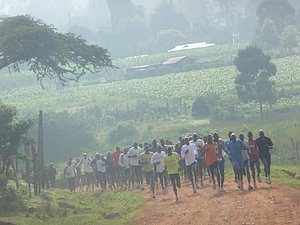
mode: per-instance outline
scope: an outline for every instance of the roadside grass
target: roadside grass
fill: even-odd
[[[28,206],[36,209],[36,212],[32,213],[21,213],[9,215],[1,215],[0,222],[6,221],[18,225],[18,224],[23,225],[59,225],[70,224],[74,225],[93,224],[109,225],[116,224],[125,224],[130,225],[133,220],[139,213],[144,203],[143,196],[136,192],[127,192],[85,193],[87,192],[74,194],[68,193],[66,190],[56,189],[52,191],[46,191],[42,198],[43,200],[41,203],[35,196],[27,202]],[[116,217],[112,216],[114,218],[105,218],[109,213],[118,214]],[[59,203],[67,204],[67,207],[63,208],[59,207]]]
[[[272,165],[271,168],[271,179],[273,183],[282,185],[286,185],[293,188],[300,189],[300,179],[295,178],[298,177],[296,176],[300,177],[300,165]],[[234,177],[233,171],[230,163],[229,160],[226,160],[225,169],[225,182],[226,184],[226,179],[233,179]],[[265,178],[264,175],[264,168],[262,164],[261,165],[261,176],[263,179],[263,183]],[[246,177],[244,177],[244,182],[246,181]],[[251,170],[250,173],[251,175]]]
[[[300,189],[300,169],[300,165],[283,165],[277,166],[279,165],[275,165],[271,167],[271,176],[272,182],[285,185],[299,189]],[[297,179],[296,180],[297,175],[299,178]]]

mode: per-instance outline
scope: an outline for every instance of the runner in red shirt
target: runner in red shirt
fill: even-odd
[[[121,173],[121,168],[118,163],[119,162],[119,158],[122,153],[122,152],[119,146],[117,146],[115,152],[113,152],[112,157],[113,165],[115,169],[116,173],[117,187],[117,188],[121,186],[121,182],[122,178]]]
[[[254,184],[254,188],[257,188],[255,174],[255,167],[256,165],[257,172],[257,176],[258,182],[260,182],[262,181],[260,175],[260,167],[259,152],[258,148],[255,147],[255,140],[253,139],[253,135],[251,131],[250,131],[247,133],[248,139],[249,156],[250,160],[250,167],[252,172],[252,176]]]

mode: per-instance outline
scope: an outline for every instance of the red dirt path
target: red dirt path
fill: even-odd
[[[295,225],[300,225],[300,190],[295,189],[285,186],[274,184],[270,185],[262,183],[258,185],[258,189],[251,191],[244,191],[242,192],[238,190],[235,183],[225,179],[225,193],[217,194],[216,190],[213,190],[211,185],[205,184],[203,189],[197,189],[197,194],[193,194],[191,187],[184,184],[182,188],[178,190],[179,196],[179,203],[174,202],[175,198],[171,187],[169,185],[169,194],[163,195],[159,189],[155,199],[152,199],[147,191],[144,192],[144,197],[146,202],[145,207],[140,215],[135,222],[136,225],[153,225],[151,224],[174,225],[176,224],[181,225],[189,224],[208,225],[239,225],[243,224],[256,225],[275,224],[282,225],[286,224]]]

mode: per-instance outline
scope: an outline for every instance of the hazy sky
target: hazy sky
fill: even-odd
[[[65,31],[65,29],[75,24],[79,26],[83,26],[95,31],[95,27],[96,28],[107,26],[110,22],[110,16],[107,5],[106,0],[95,0],[93,1],[98,1],[98,7],[101,8],[96,10],[88,6],[88,2],[93,0],[46,0],[48,1],[35,0],[0,0],[0,15],[9,15],[11,16],[23,14],[29,14],[38,19],[40,19],[47,23],[51,23],[60,30]],[[153,10],[161,0],[133,0],[132,2],[138,5],[143,5],[146,9],[146,13],[151,13]],[[56,3],[60,7],[55,7]]]

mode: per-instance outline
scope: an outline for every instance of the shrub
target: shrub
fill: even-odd
[[[192,116],[195,118],[199,118],[203,116],[208,116],[210,113],[210,107],[207,101],[204,97],[199,97],[193,102],[192,107]]]
[[[119,125],[111,130],[108,135],[108,140],[110,144],[114,144],[118,143],[123,140],[129,137],[136,135],[138,132],[132,123],[120,123]]]

